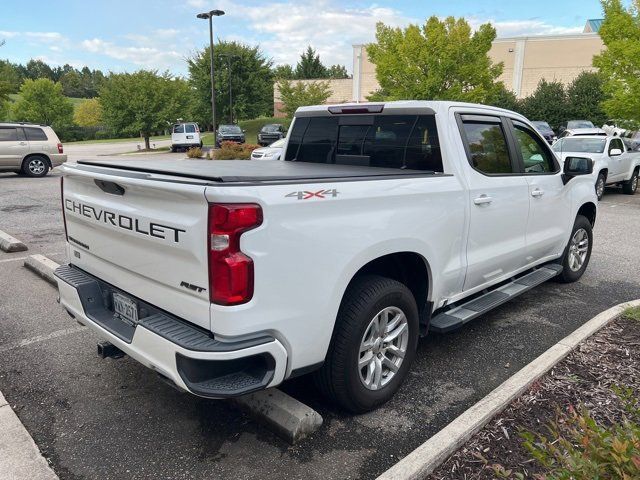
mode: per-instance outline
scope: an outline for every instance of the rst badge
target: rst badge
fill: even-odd
[[[324,190],[312,191],[300,191],[292,192],[286,195],[285,194],[285,198],[291,197],[300,200],[304,200],[318,198],[318,199],[335,198],[340,193],[335,189],[322,189]]]

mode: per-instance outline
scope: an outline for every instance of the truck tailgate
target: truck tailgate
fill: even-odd
[[[207,257],[207,219],[208,205],[204,195],[205,185],[155,180],[141,176],[119,176],[106,169],[104,173],[83,171],[66,167],[63,188],[63,205],[70,251],[69,256],[71,263],[132,295],[209,330],[209,303]]]

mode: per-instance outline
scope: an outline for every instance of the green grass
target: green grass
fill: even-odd
[[[92,140],[86,140],[71,142],[65,142],[65,144],[82,144],[105,143],[110,143],[133,142],[139,142],[144,143],[144,139],[140,137],[131,137],[129,138],[100,139]],[[150,138],[150,143],[160,140],[166,140],[172,137],[169,135],[164,135],[160,136],[155,136]]]
[[[263,125],[274,123],[278,123],[282,124],[288,129],[292,119],[269,117],[256,118],[258,119],[240,121],[238,124],[245,132],[246,143],[253,144],[257,144],[257,135]],[[209,132],[201,134],[202,141],[205,146],[213,146],[213,134]]]
[[[630,307],[623,312],[623,316],[637,321],[640,321],[640,307]]]
[[[86,99],[84,98],[67,97],[71,102],[75,108]],[[20,99],[21,95],[19,94],[9,94],[9,98],[12,102],[16,102]]]

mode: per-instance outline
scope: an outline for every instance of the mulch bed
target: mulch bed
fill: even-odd
[[[640,321],[624,317],[618,319],[585,341],[550,372],[532,385],[526,393],[517,399],[470,440],[426,479],[433,480],[480,480],[497,478],[492,466],[498,464],[509,470],[522,473],[527,479],[544,473],[544,469],[522,445],[522,439],[519,432],[524,430],[549,436],[548,425],[558,419],[559,412],[569,412],[582,406],[586,407],[597,422],[604,426],[619,422],[625,412],[623,402],[611,391],[614,386],[631,388],[636,398],[640,397]]]

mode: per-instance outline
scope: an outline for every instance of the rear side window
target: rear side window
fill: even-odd
[[[195,133],[196,131],[195,125],[193,124],[189,124],[185,125],[185,132],[188,133]]]
[[[173,133],[184,133],[185,131],[185,126],[181,124],[179,125],[174,125]]]
[[[0,127],[0,141],[18,141],[18,137],[17,128],[13,127]]]
[[[26,139],[30,141],[47,141],[48,138],[43,130],[39,128],[29,127],[24,127],[24,131],[26,136]]]
[[[434,116],[398,115],[342,115],[334,117],[297,118],[292,129],[287,149],[286,160],[304,162],[367,166],[384,168],[407,169],[442,172],[443,170]]]
[[[477,121],[463,121],[466,145],[472,166],[477,170],[486,174],[508,174],[513,172],[506,139],[501,123]]]

